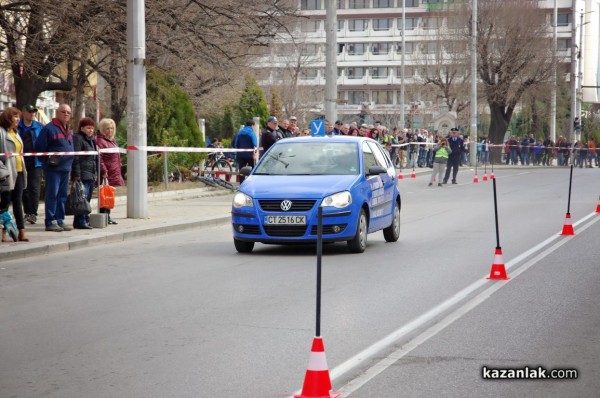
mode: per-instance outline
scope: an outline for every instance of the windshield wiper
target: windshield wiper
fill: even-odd
[[[285,167],[286,169],[289,165],[289,163],[284,161],[280,159],[280,155],[269,154],[270,157],[283,164]]]

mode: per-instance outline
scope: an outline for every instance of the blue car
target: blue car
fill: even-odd
[[[254,169],[246,168],[240,171],[247,176],[234,197],[232,205],[232,225],[234,244],[237,251],[243,253],[251,252],[256,242],[267,244],[317,243],[318,208],[322,206],[322,242],[346,242],[350,252],[361,253],[367,248],[367,234],[382,230],[386,242],[395,242],[399,239],[401,198],[397,185],[396,172],[387,152],[379,143],[369,138],[350,136],[333,136],[329,137],[298,137],[279,140],[264,154]]]

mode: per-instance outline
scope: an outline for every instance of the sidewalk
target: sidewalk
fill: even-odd
[[[230,222],[231,201],[234,194],[228,190],[213,188],[198,188],[182,190],[149,193],[147,206],[148,218],[144,219],[127,218],[126,196],[117,196],[115,207],[111,212],[111,218],[119,223],[116,225],[109,225],[105,228],[97,228],[90,230],[73,229],[72,231],[54,232],[45,231],[43,202],[40,204],[38,222],[33,224],[26,223],[25,229],[30,242],[0,242],[0,262],[64,251],[147,236],[157,235],[205,226],[210,226],[224,224]],[[66,216],[65,225],[72,225],[73,216]],[[97,213],[97,202],[92,198],[93,213]]]

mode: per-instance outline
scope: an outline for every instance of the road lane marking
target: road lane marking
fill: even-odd
[[[374,378],[410,352],[431,338],[489,298],[495,292],[576,236],[564,237],[558,242],[538,254],[520,266],[514,267],[521,262],[562,236],[557,233],[544,241],[505,264],[506,269],[515,268],[509,280],[492,282],[484,278],[473,283],[442,303],[428,311],[333,369],[330,373],[332,381],[359,366],[365,361],[371,358],[377,353],[393,344],[401,338],[439,316],[446,310],[487,283],[492,285],[453,311],[439,322],[424,331],[397,350],[367,369],[364,373],[349,382],[339,390],[343,397],[346,397]],[[575,223],[574,226],[581,225],[598,213],[591,213]],[[599,216],[577,230],[581,232],[600,220]]]

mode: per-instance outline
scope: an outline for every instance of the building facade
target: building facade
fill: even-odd
[[[444,45],[444,51],[456,53],[458,63],[468,67],[468,43],[463,40],[451,50],[447,49],[448,35],[457,30],[460,19],[454,18],[459,1],[445,0],[336,0],[337,36],[337,118],[344,120],[383,120],[387,125],[419,127],[436,127],[434,123],[458,118],[455,109],[450,109],[439,91],[424,83],[426,64]],[[288,27],[290,34],[282,34],[270,54],[255,64],[258,82],[268,94],[272,86],[280,87],[288,115],[324,114],[323,104],[325,83],[326,19],[325,0],[301,0],[298,4],[302,17],[299,22]],[[599,0],[556,0],[558,13],[557,24],[557,54],[561,63],[557,69],[567,81],[571,80],[572,62],[578,62],[570,56],[578,41],[577,33],[583,33],[584,46],[583,69],[583,86],[597,85],[599,73],[598,40]],[[539,0],[541,19],[548,27],[548,34],[552,36],[553,28],[554,0]],[[598,89],[592,93],[583,90],[583,99],[593,102],[598,102]],[[463,73],[464,94],[469,95],[467,73]],[[581,9],[588,23],[579,30]],[[469,107],[465,107],[463,122],[468,120]]]

